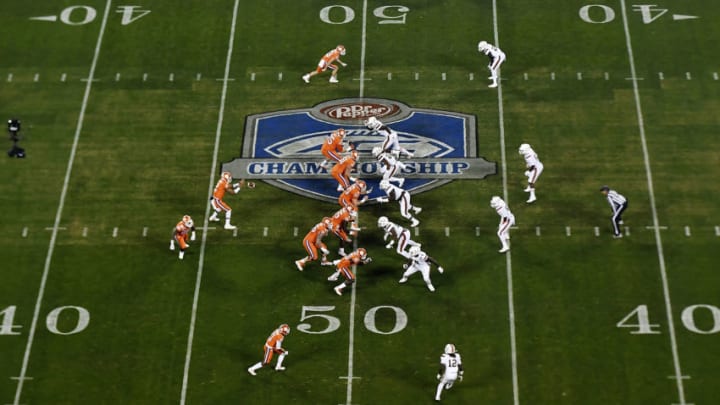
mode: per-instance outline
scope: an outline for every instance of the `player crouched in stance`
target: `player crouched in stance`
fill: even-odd
[[[355,282],[355,276],[351,268],[354,265],[362,265],[372,262],[371,258],[367,256],[367,252],[365,248],[360,248],[355,251],[333,262],[336,266],[336,272],[331,275],[328,279],[328,281],[336,281],[341,273],[345,279],[342,283],[333,288],[337,295],[342,295],[342,290]]]
[[[345,247],[349,246],[352,242],[352,239],[347,234],[346,229],[348,228],[351,235],[356,236],[361,229],[357,227],[356,223],[357,213],[354,209],[348,207],[344,207],[334,213],[330,220],[331,224],[330,229],[340,240],[340,247],[337,252],[341,256],[346,256]]]
[[[369,198],[368,194],[373,190],[368,190],[366,182],[362,180],[358,179],[356,181],[342,192],[338,198],[338,202],[341,207],[348,207],[357,212],[359,205],[365,203]]]
[[[377,223],[379,228],[383,229],[385,233],[383,238],[386,242],[389,236],[391,241],[385,246],[389,250],[397,240],[396,252],[400,255],[408,259],[410,258],[410,254],[406,249],[406,247],[420,247],[420,244],[412,240],[411,239],[409,230],[392,222],[385,216],[380,216]]]
[[[535,183],[543,171],[544,165],[539,160],[538,156],[529,144],[523,142],[518,149],[519,154],[523,155],[526,165],[525,175],[528,179],[528,186],[524,191],[530,193],[529,199],[525,202],[532,203],[537,200],[535,193]]]
[[[488,66],[491,76],[487,78],[493,81],[488,87],[493,88],[498,87],[498,71],[501,64],[505,61],[506,57],[505,53],[495,46],[490,44],[485,41],[480,41],[478,44],[478,51],[488,56],[490,60]]]
[[[343,142],[346,135],[345,129],[339,128],[331,133],[322,144],[321,148],[321,152],[325,158],[320,164],[321,167],[326,168],[329,162],[338,163],[342,158],[341,154],[344,150]]]
[[[224,194],[229,191],[233,194],[238,194],[243,186],[247,185],[248,188],[254,188],[255,184],[252,182],[245,183],[243,179],[239,183],[232,184],[232,176],[230,172],[223,172],[216,186],[210,199],[212,207],[215,211],[208,220],[214,222],[220,221],[218,214],[224,211],[225,213],[225,222],[224,229],[231,230],[237,229],[238,228],[230,223],[232,211],[231,207],[223,201]]]
[[[382,179],[392,182],[396,182],[399,187],[403,186],[405,179],[396,175],[403,172],[401,171],[406,167],[404,163],[400,162],[394,155],[388,152],[383,152],[382,147],[373,147],[372,152],[373,156],[375,156],[379,164],[378,169],[382,175]]]
[[[305,264],[309,261],[314,261],[318,259],[318,248],[322,253],[322,258],[321,265],[331,265],[332,263],[327,260],[327,256],[329,253],[326,244],[321,241],[328,233],[332,225],[329,217],[325,217],[323,220],[314,226],[303,239],[303,245],[309,255],[294,262],[299,271],[303,271]]]
[[[399,281],[399,283],[405,283],[410,275],[420,271],[428,289],[432,292],[436,291],[430,279],[430,263],[436,264],[438,272],[442,274],[444,270],[437,261],[422,251],[420,246],[414,246],[409,249],[409,262],[404,264],[403,268],[407,270],[404,272],[402,277]]]
[[[411,220],[411,227],[416,227],[419,225],[420,221],[411,214],[410,211],[411,209],[415,214],[419,214],[422,210],[420,207],[416,207],[411,204],[411,198],[410,193],[392,184],[387,180],[382,180],[379,184],[380,189],[386,193],[387,197],[388,198],[380,197],[375,200],[382,203],[392,201],[390,200],[398,201],[400,208],[401,215],[405,218]]]
[[[509,241],[510,240],[509,231],[510,227],[515,224],[515,217],[510,211],[506,203],[499,196],[492,196],[490,204],[492,208],[494,208],[500,217],[500,222],[498,228],[497,234],[501,242],[502,246],[499,252],[504,253],[510,250]]]
[[[282,365],[284,358],[290,353],[281,347],[284,337],[290,333],[290,327],[286,324],[282,324],[275,330],[272,333],[268,338],[264,346],[264,356],[263,361],[257,363],[247,369],[247,370],[251,375],[255,376],[257,370],[270,363],[274,354],[279,354],[275,368],[276,371],[282,371],[286,369]]]
[[[192,218],[188,215],[184,215],[181,221],[178,222],[173,232],[173,237],[170,242],[169,250],[174,251],[175,249],[175,242],[177,242],[180,249],[178,256],[179,259],[183,260],[185,249],[189,248],[188,239],[193,242],[196,238],[195,228]]]
[[[349,154],[341,158],[340,161],[335,164],[330,171],[331,176],[338,182],[337,191],[341,192],[348,188],[354,179],[351,175],[352,171],[358,161],[359,157],[357,150],[352,147],[352,148]]]
[[[340,56],[344,56],[346,53],[346,48],[342,45],[337,45],[337,47],[327,52],[320,60],[316,69],[302,76],[302,78],[306,83],[310,83],[310,78],[325,71],[329,68],[332,72],[329,81],[331,83],[338,83],[337,74],[338,70],[338,66],[332,63],[336,61],[344,67],[348,65],[340,60]]]
[[[397,132],[385,125],[375,117],[371,116],[368,120],[364,121],[364,125],[369,129],[375,131],[384,136],[384,140],[381,146],[381,151],[392,153],[396,158],[400,156],[401,153],[406,155],[408,158],[412,158],[414,154],[410,152],[401,146],[400,146]]]
[[[437,375],[437,378],[439,382],[436,391],[435,401],[440,401],[443,388],[446,390],[450,389],[456,381],[461,382],[463,378],[463,370],[461,358],[454,345],[449,343],[445,345],[444,352],[441,356],[440,361],[440,369]]]

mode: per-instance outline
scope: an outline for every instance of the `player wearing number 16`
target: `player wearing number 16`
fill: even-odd
[[[255,376],[257,370],[270,363],[274,354],[279,354],[275,369],[277,371],[282,371],[286,369],[282,365],[284,358],[290,353],[281,347],[284,337],[290,333],[290,327],[286,324],[282,324],[275,330],[272,333],[268,338],[264,346],[264,356],[262,361],[255,364],[246,370],[252,375]]]
[[[306,83],[310,83],[310,78],[325,71],[329,68],[332,72],[329,81],[331,83],[338,83],[337,74],[339,67],[332,63],[336,61],[344,67],[348,65],[340,60],[340,56],[344,56],[346,53],[346,48],[342,45],[337,45],[337,47],[327,52],[320,60],[316,69],[302,76],[302,78]]]

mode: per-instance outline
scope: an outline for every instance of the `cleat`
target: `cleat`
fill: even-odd
[[[173,251],[175,250],[175,246],[173,241],[170,242],[169,250]]]
[[[440,274],[443,274],[444,272],[444,271],[443,267],[438,267],[438,269],[437,269]]]
[[[256,376],[256,372],[251,368],[253,367],[247,369],[248,373],[254,376]]]
[[[304,266],[301,260],[298,260],[294,262],[296,266],[299,271],[303,271],[304,267]]]
[[[336,272],[327,278],[328,281],[337,281],[339,276],[339,273]]]
[[[412,218],[411,227],[413,227],[413,228],[418,226],[420,222],[418,219],[414,218]]]
[[[407,277],[403,277],[397,282],[402,283],[408,282],[406,281],[408,280]]]
[[[500,253],[504,253],[510,250],[510,248],[508,247],[504,247],[500,249],[499,252]]]
[[[278,367],[276,367],[275,370],[278,371],[282,371],[286,370],[286,368],[282,366]]]
[[[428,289],[432,292],[436,291],[435,290],[434,286],[432,285],[427,285]]]
[[[337,191],[340,192],[344,191],[344,186],[343,188],[340,184],[339,186],[338,184]]]
[[[534,202],[538,199],[534,196],[532,196],[525,202],[529,204]]]
[[[334,290],[337,295],[341,296],[342,294],[342,289],[338,287],[335,287]]]
[[[613,238],[618,239],[623,237],[623,235],[621,234],[616,234],[618,235],[613,235]]]
[[[619,220],[618,223],[619,225],[623,225],[624,223],[624,221],[623,220]]]
[[[184,255],[184,251],[180,251],[178,257],[181,261],[183,259]]]
[[[309,74],[306,74],[302,76],[302,78],[305,83],[309,83],[310,79],[310,78]]]
[[[333,76],[331,76],[329,80],[330,83],[337,83],[339,82],[337,78]]]
[[[529,186],[527,187],[522,191],[527,192],[531,192],[532,190],[533,189]]]
[[[490,88],[494,88],[498,87],[498,84],[496,83],[494,83],[487,86]]]
[[[418,214],[422,212],[422,208],[418,207],[413,207],[413,210],[415,214]]]
[[[338,248],[338,254],[341,256],[346,256],[346,254],[344,250],[344,248],[340,248],[339,250]]]
[[[237,229],[237,227],[233,225],[229,224],[225,224],[224,227],[224,229],[229,230],[233,230]]]
[[[326,260],[322,260],[320,264],[322,265],[320,266],[331,266],[334,264],[330,261]]]
[[[398,181],[398,187],[402,188],[404,184],[405,180],[405,178],[400,178]]]
[[[220,219],[216,217],[213,217],[209,218],[209,221],[212,222],[219,222],[220,220]]]
[[[324,161],[320,163],[319,166],[323,168],[327,168],[328,166],[328,162],[326,161]]]

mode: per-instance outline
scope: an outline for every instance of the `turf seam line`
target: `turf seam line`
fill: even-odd
[[[30,327],[28,334],[28,340],[24,355],[14,400],[14,405],[18,405],[22,392],[24,379],[26,376],[30,355],[44,295],[45,288],[49,274],[50,266],[54,249],[56,242],[70,179],[85,115],[93,80],[89,80],[86,85],[75,132],[56,214],[52,233],[49,244],[36,302]],[[89,72],[89,79],[94,77],[96,67],[111,5],[112,0],[107,0]]]

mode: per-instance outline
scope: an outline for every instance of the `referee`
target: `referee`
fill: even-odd
[[[613,213],[611,219],[613,226],[614,238],[622,238],[622,234],[620,231],[620,227],[623,223],[622,216],[623,212],[627,209],[628,203],[627,199],[622,195],[611,189],[606,184],[600,188],[601,193],[605,195],[612,209]]]

